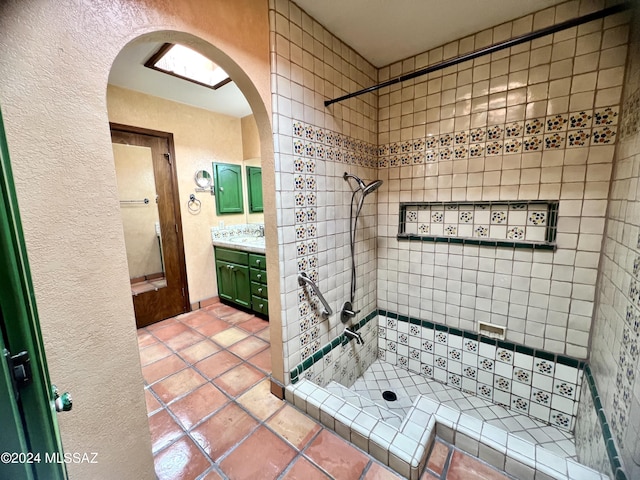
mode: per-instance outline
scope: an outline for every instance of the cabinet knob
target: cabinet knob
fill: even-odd
[[[264,305],[265,304],[259,304],[259,308],[262,309],[263,309]]]
[[[261,260],[257,259],[259,260],[256,260],[256,264],[259,265],[261,264]]]
[[[233,270],[234,270],[234,266],[232,265],[230,265],[230,269]]]
[[[262,275],[261,274],[257,274],[256,277],[256,278],[260,280],[262,277]]]
[[[258,288],[258,293],[262,293],[263,289],[262,288]]]

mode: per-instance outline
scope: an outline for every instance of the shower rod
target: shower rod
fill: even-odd
[[[329,100],[324,101],[325,108],[335,103],[378,90],[385,87],[422,76],[461,63],[533,40],[548,35],[611,15],[616,14],[631,8],[632,4],[628,2],[619,4],[547,27],[496,44],[465,54],[441,62],[417,71],[394,78],[370,87]]]

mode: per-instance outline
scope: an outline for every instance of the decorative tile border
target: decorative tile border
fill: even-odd
[[[579,394],[582,381],[584,362],[568,357],[534,349],[434,323],[390,312],[379,310],[379,359],[441,382],[568,431],[573,431],[579,402]]]
[[[398,240],[404,239],[440,242],[461,243],[522,248],[555,249],[558,205],[558,201],[516,201],[486,202],[417,202],[400,204]]]
[[[453,132],[445,132],[411,140],[380,145],[377,151],[379,168],[385,168],[434,162],[463,160],[501,155],[509,155],[560,149],[588,147],[593,145],[612,144],[616,141],[619,106],[611,106],[590,110],[586,110],[531,119]]]
[[[240,236],[264,236],[264,224],[238,224],[236,225],[221,227],[211,227],[211,234],[212,240],[223,240]]]
[[[328,361],[334,361],[330,357],[331,352],[339,346],[345,346],[350,342],[342,333],[331,341],[316,351],[311,355],[307,357],[290,372],[291,383],[294,384],[302,377],[303,373],[309,380],[313,380],[310,375],[312,366],[324,358]],[[378,315],[378,311],[374,310],[364,318],[352,326],[354,331],[358,331],[362,329],[374,318]]]

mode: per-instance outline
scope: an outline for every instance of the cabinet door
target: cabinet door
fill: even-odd
[[[232,265],[227,262],[216,260],[216,267],[218,290],[218,294],[220,298],[231,301],[235,301],[235,281],[233,273],[230,267]]]
[[[217,214],[243,213],[243,198],[242,189],[241,166],[232,164],[213,163],[214,179],[214,183],[216,210]]]
[[[249,205],[249,213],[256,213],[263,212],[262,187],[262,172],[260,167],[256,167],[248,166],[246,170],[247,172],[247,178]]]
[[[231,271],[233,275],[235,288],[235,296],[234,300],[236,303],[245,307],[250,307],[251,303],[251,286],[249,272],[249,267],[238,265],[231,265],[232,267]]]

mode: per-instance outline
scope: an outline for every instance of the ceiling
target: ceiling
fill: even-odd
[[[562,2],[567,0],[354,0],[293,0],[306,12],[375,66],[380,67],[426,51],[438,46]]]
[[[417,54],[485,29],[561,2],[566,0],[326,0],[293,0],[306,12],[375,66],[380,67]],[[214,90],[144,67],[144,63],[161,46],[161,42],[138,41],[127,45],[117,57],[110,72],[109,83],[151,95],[240,118],[252,113],[249,104],[234,82]]]

